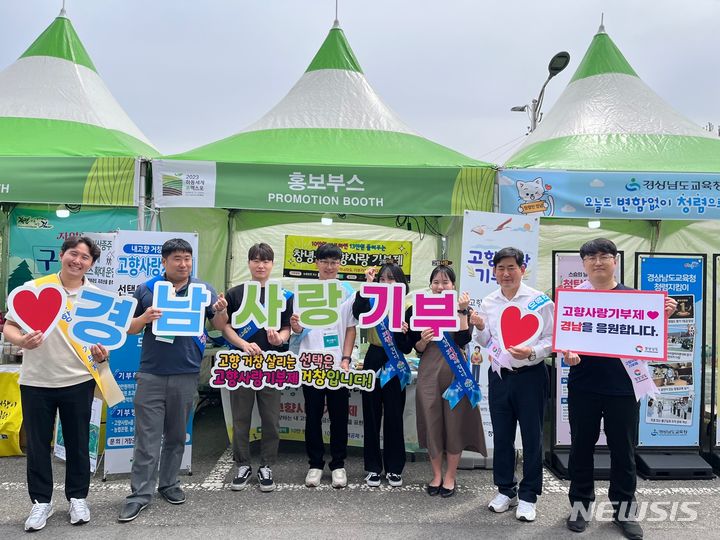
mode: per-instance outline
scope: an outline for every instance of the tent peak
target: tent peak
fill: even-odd
[[[339,29],[341,28],[339,20],[336,18],[333,23],[332,28],[335,29]]]
[[[600,25],[598,29],[597,34],[604,34],[606,33],[604,25],[604,13],[601,13],[601,20]]]

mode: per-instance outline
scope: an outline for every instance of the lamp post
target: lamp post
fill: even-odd
[[[536,128],[542,117],[541,109],[543,102],[545,89],[550,80],[565,69],[569,63],[570,57],[569,52],[561,51],[553,56],[548,65],[548,76],[541,89],[537,99],[533,99],[530,104],[512,107],[510,111],[519,112],[526,111],[530,120],[529,132],[532,133]]]

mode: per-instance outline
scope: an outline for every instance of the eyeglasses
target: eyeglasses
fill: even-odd
[[[340,260],[333,260],[324,259],[322,260],[318,260],[317,262],[325,266],[339,266],[340,264]]]
[[[615,259],[615,256],[608,254],[602,254],[604,255],[585,256],[582,261],[597,263],[595,262],[606,263]]]

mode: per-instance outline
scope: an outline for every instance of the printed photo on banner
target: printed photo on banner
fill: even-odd
[[[653,381],[660,393],[687,392],[688,387],[692,387],[694,381],[693,364],[692,360],[687,362],[657,362],[652,362],[648,364]]]
[[[556,293],[555,314],[555,324],[553,334],[553,351],[558,352],[569,350],[581,354],[647,360],[661,360],[667,357],[667,325],[664,312],[665,293],[659,292],[626,290],[620,291],[610,291],[567,289],[558,289]]]
[[[686,425],[687,426],[692,425],[692,418],[694,398],[694,393],[686,394],[682,395],[664,394],[647,399],[646,414],[645,418],[646,422],[653,424]]]
[[[364,281],[366,268],[380,266],[388,261],[392,261],[400,266],[409,281],[411,277],[412,241],[378,240],[368,240],[285,235],[285,249],[283,261],[283,277],[318,279],[318,272],[315,262],[315,252],[320,245],[328,243],[337,245],[343,253],[338,274],[338,279],[352,281]]]
[[[695,327],[694,323],[671,324],[668,325],[668,335],[667,339],[668,345],[668,360],[683,360],[692,361],[695,349]]]

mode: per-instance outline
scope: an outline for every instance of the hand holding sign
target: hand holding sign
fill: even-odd
[[[61,286],[53,284],[47,284],[37,288],[24,285],[13,290],[8,297],[8,305],[11,316],[23,330],[29,333],[40,332],[44,337],[54,330],[63,313],[66,303],[66,293]],[[24,348],[31,348],[32,342],[37,337],[29,339]]]

